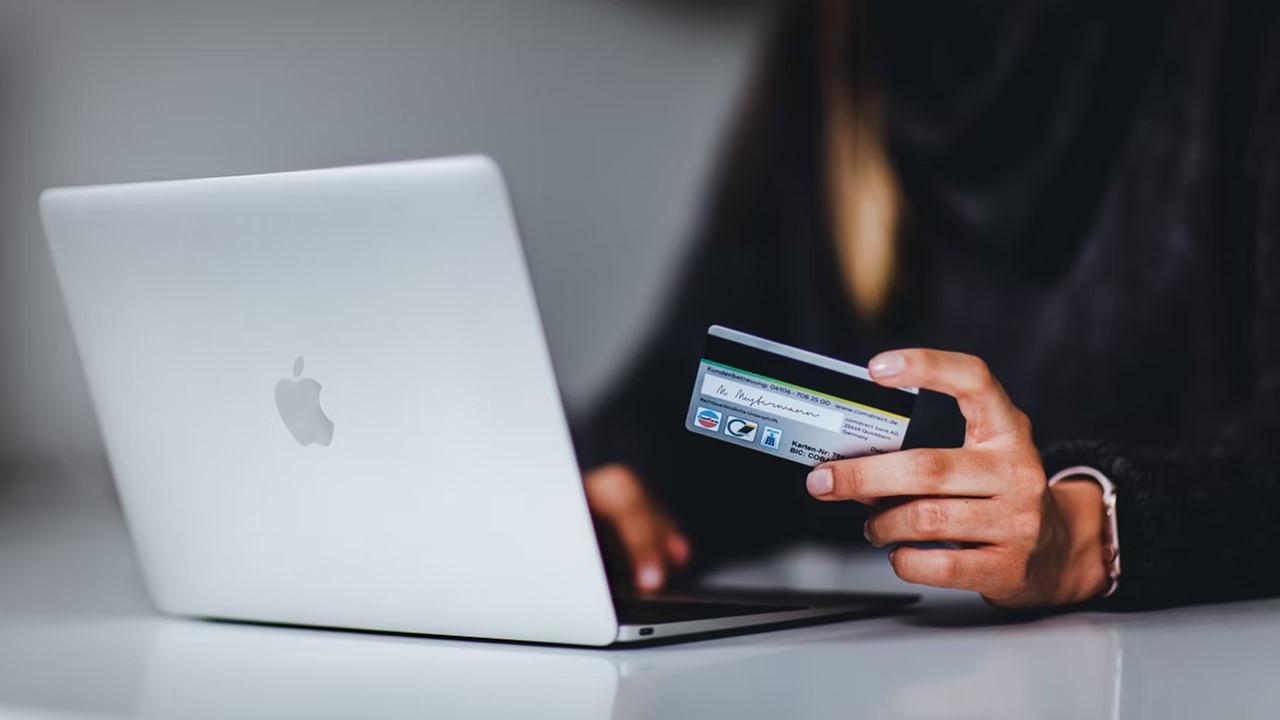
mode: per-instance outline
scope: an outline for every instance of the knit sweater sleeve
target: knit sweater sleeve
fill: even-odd
[[[1257,132],[1250,147],[1252,181],[1257,191],[1255,244],[1249,254],[1253,262],[1252,318],[1252,403],[1201,443],[1175,449],[1125,447],[1108,442],[1080,441],[1049,448],[1043,454],[1048,473],[1074,465],[1089,465],[1101,471],[1116,485],[1122,576],[1118,592],[1104,603],[1119,608],[1140,608],[1280,595],[1280,231],[1280,114],[1280,63],[1271,62],[1258,103]]]

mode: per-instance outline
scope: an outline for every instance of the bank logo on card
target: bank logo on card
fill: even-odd
[[[703,429],[714,432],[718,431],[721,425],[722,419],[722,414],[715,410],[703,407],[698,407],[695,417],[695,422],[697,426]]]
[[[727,421],[725,427],[726,433],[734,437],[750,442],[754,442],[759,425],[752,421],[741,418],[730,416]]]
[[[781,430],[773,427],[765,426],[762,432],[762,438],[761,443],[764,447],[775,450],[780,447],[782,434]]]

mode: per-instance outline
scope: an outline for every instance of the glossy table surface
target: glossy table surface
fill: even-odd
[[[593,650],[207,622],[157,616],[146,602],[124,529],[109,502],[92,507],[57,507],[17,500],[0,512],[0,717],[306,718],[455,717],[639,718],[644,717],[839,718],[1130,718],[1275,717],[1280,706],[1280,601],[1241,603],[1132,614],[1076,613],[1014,623],[965,594],[931,591],[914,611],[900,615],[640,649]],[[818,588],[901,589],[879,554],[796,548],[719,574],[721,582]]]

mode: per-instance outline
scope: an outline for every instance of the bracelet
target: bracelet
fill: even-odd
[[[1108,588],[1101,597],[1105,598],[1111,596],[1118,590],[1121,571],[1120,550],[1116,509],[1117,498],[1114,485],[1104,474],[1093,468],[1086,466],[1075,466],[1061,470],[1048,479],[1048,487],[1052,487],[1061,481],[1071,478],[1082,478],[1094,481],[1100,486],[1103,492],[1103,501],[1105,518],[1104,529],[1105,536],[1104,559],[1108,576]]]

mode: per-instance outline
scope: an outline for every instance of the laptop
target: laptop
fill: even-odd
[[[125,515],[154,604],[165,613],[202,618],[593,646],[642,642],[883,612],[914,600],[904,595],[713,594],[639,598],[614,596],[607,582],[508,194],[498,167],[488,157],[472,156],[313,171],[47,190],[40,203],[51,252]]]

